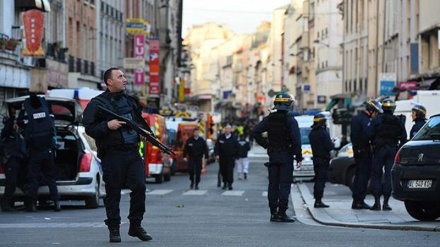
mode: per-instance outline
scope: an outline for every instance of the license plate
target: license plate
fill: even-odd
[[[409,180],[408,183],[408,188],[422,188],[424,189],[431,188],[432,184],[432,180]]]

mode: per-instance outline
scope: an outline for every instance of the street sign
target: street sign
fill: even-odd
[[[380,94],[381,96],[385,96],[394,95],[395,93],[393,92],[394,88],[396,85],[396,74],[394,73],[380,73],[379,78]]]

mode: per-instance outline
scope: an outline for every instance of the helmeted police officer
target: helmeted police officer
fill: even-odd
[[[410,138],[411,140],[414,136],[422,127],[426,122],[426,112],[427,112],[425,107],[421,105],[415,105],[412,109],[412,114],[411,116],[414,122],[414,124],[411,129],[410,132]]]
[[[371,180],[372,186],[372,193],[375,199],[375,203],[371,208],[371,210],[381,210],[380,197],[384,195],[383,210],[392,210],[388,203],[391,193],[391,170],[395,156],[399,146],[403,145],[406,142],[407,136],[405,128],[403,124],[398,117],[393,115],[396,105],[392,99],[384,99],[382,103],[383,114],[379,114],[373,121],[373,127],[372,131],[373,137],[373,143],[374,151],[373,156]],[[385,172],[384,184],[382,184],[382,179],[383,169]]]
[[[24,105],[28,122],[25,131],[25,137],[29,153],[29,168],[28,175],[30,188],[29,189],[29,198],[28,211],[36,211],[36,203],[39,186],[41,182],[48,185],[51,199],[54,203],[54,211],[61,211],[58,190],[56,184],[56,180],[54,156],[55,141],[54,138],[56,133],[54,119],[53,115],[49,113],[49,108],[46,99],[35,94],[31,94],[30,97],[25,100]]]
[[[98,156],[101,160],[106,192],[106,196],[104,200],[107,218],[105,222],[109,230],[109,238],[110,242],[121,242],[120,231],[121,218],[120,215],[120,208],[121,190],[123,186],[127,186],[131,190],[130,197],[130,211],[128,217],[130,224],[128,234],[143,241],[150,241],[152,238],[144,229],[141,225],[145,211],[146,188],[145,183],[145,168],[138,150],[141,138],[138,133],[126,126],[126,122],[120,121],[109,115],[101,114],[98,110],[100,106],[127,118],[132,120],[146,129],[151,132],[151,130],[141,116],[142,111],[142,107],[136,99],[126,94],[125,91],[127,80],[124,75],[123,71],[118,68],[110,68],[104,74],[104,81],[107,86],[107,90],[90,101],[85,110],[83,116],[83,122],[87,134],[95,139],[98,150]]]
[[[294,158],[297,162],[297,167],[301,166],[302,159],[301,144],[301,138],[298,124],[294,117],[294,115],[290,110],[294,101],[292,96],[287,93],[283,92],[276,95],[274,101],[274,110],[252,129],[252,134],[258,144],[268,150],[269,162],[265,164],[268,168],[269,177],[268,194],[268,199],[271,217],[269,221],[276,222],[291,222],[295,221],[286,214],[288,207],[289,198],[292,180]],[[263,132],[267,132],[268,138],[266,139],[262,137]]]
[[[352,205],[352,209],[370,209],[370,206],[364,202],[366,196],[368,183],[371,173],[372,158],[371,141],[370,143],[371,134],[370,136],[372,125],[371,120],[376,117],[379,112],[383,113],[381,103],[376,100],[369,100],[365,106],[365,110],[361,112],[352,119],[351,124],[351,129],[350,138],[352,143],[356,168],[352,191],[353,202]]]
[[[1,210],[5,212],[15,211],[13,196],[17,186],[22,187],[26,183],[25,173],[27,169],[24,161],[27,153],[26,146],[24,138],[21,134],[21,130],[17,121],[15,108],[9,108],[9,118],[4,119],[4,127],[1,133],[1,140],[4,153],[3,162],[5,174],[5,187],[3,196],[0,203]]]
[[[309,135],[310,144],[312,149],[313,157],[313,162],[315,175],[314,190],[314,196],[315,200],[314,207],[317,208],[325,208],[330,207],[321,201],[324,193],[325,184],[328,178],[328,173],[330,158],[330,151],[334,149],[334,145],[327,130],[326,117],[322,114],[315,114],[313,121],[312,130]]]

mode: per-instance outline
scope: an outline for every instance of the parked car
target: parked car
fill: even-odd
[[[96,148],[94,140],[85,133],[85,129],[81,124],[82,109],[78,102],[73,99],[45,97],[55,118],[56,134],[56,152],[55,163],[57,175],[57,185],[59,194],[61,200],[85,200],[85,205],[89,208],[97,208],[101,198],[105,197],[105,189],[102,177],[102,170],[100,161],[97,157]],[[28,96],[6,99],[5,104],[8,109],[12,107],[20,109],[24,101]],[[47,186],[41,186],[38,192],[39,200],[49,198],[49,191]],[[22,201],[28,199],[21,189],[17,188],[14,197],[14,201]],[[0,197],[4,192],[5,177],[3,169],[0,169]],[[17,115],[21,111],[17,110]]]
[[[395,157],[394,164],[391,172],[392,178],[392,187],[393,189],[392,196],[396,199],[404,202],[407,212],[414,218],[423,221],[429,221],[434,220],[440,217],[440,123],[440,114],[431,117],[427,122],[411,140],[401,147]]]
[[[352,144],[348,143],[341,148],[338,152],[337,156],[333,158],[330,162],[329,169],[329,182],[337,184],[347,185],[351,189],[353,184],[355,173],[355,162],[353,157],[353,153]]]

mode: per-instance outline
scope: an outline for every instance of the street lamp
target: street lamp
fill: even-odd
[[[313,43],[318,44],[324,45],[325,46],[329,48],[331,46],[328,44],[323,43],[319,40],[317,39],[313,41]]]

